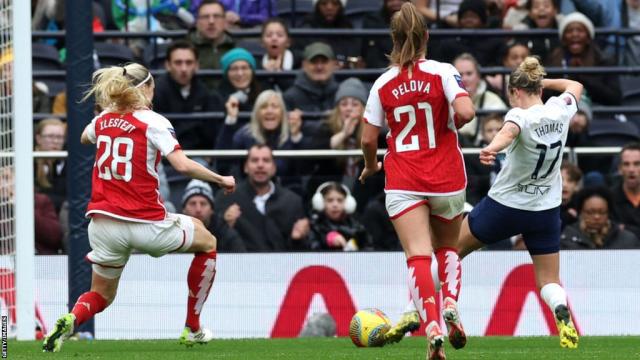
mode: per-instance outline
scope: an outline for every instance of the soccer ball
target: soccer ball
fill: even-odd
[[[380,347],[384,345],[384,335],[388,332],[391,327],[391,323],[388,317],[380,310],[372,308],[358,311],[353,317],[350,323],[350,337],[353,343],[359,347]]]

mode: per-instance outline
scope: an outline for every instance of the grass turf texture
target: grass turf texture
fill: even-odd
[[[410,337],[397,344],[381,348],[356,348],[348,338],[217,340],[205,345],[196,345],[189,349],[177,344],[177,340],[123,341],[66,341],[60,353],[42,353],[41,342],[27,342],[9,341],[7,351],[7,359],[149,359],[153,360],[170,359],[300,359],[304,360],[321,359],[347,359],[352,360],[363,359],[424,359],[426,352],[426,342],[424,338]],[[473,337],[468,340],[467,346],[461,350],[454,350],[447,342],[446,347],[447,358],[452,360],[463,359],[524,359],[528,360],[561,359],[640,359],[640,337],[581,337],[578,350],[560,349],[558,337]]]

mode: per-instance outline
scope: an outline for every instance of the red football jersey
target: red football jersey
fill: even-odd
[[[371,90],[365,110],[364,119],[367,123],[381,127],[386,119],[390,130],[386,138],[388,148],[384,160],[384,167],[386,176],[385,193],[408,193],[422,195],[451,195],[464,191],[466,186],[466,177],[463,156],[458,144],[457,134],[453,118],[454,112],[450,105],[457,97],[469,95],[463,86],[459,73],[452,65],[431,60],[421,60],[414,65],[411,79],[406,68],[401,72],[397,66],[388,70],[377,79]]]
[[[142,110],[131,113],[121,114],[104,112],[92,120],[91,124],[87,126],[89,139],[96,144],[97,149],[92,178],[92,194],[86,215],[101,214],[124,220],[138,222],[149,222],[165,220],[166,210],[160,196],[157,168],[160,158],[181,147],[174,136],[175,133],[171,124],[166,118],[150,110]]]

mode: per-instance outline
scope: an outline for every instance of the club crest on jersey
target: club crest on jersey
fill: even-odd
[[[177,139],[177,137],[174,129],[172,128],[168,128],[168,130],[174,139]]]
[[[460,75],[454,75],[454,77],[458,84],[460,88],[466,90],[466,87],[465,87]]]
[[[565,102],[567,105],[571,105],[572,104],[572,100],[570,96],[565,96],[564,98]]]

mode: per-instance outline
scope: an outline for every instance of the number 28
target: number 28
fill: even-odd
[[[97,139],[97,147],[99,152],[104,143],[104,151],[97,160],[98,177],[105,180],[109,180],[113,179],[129,182],[132,177],[132,165],[131,161],[134,147],[133,139],[125,137],[117,137],[112,140],[110,136],[100,135]],[[118,174],[118,164],[124,164],[124,174]],[[120,154],[120,149],[124,144],[124,154]],[[105,164],[109,158],[110,154],[112,158],[110,164]]]

